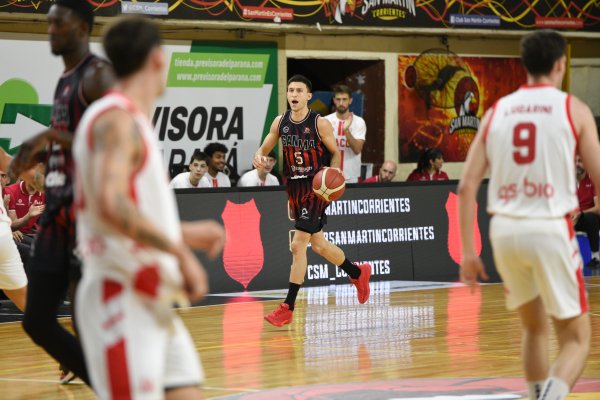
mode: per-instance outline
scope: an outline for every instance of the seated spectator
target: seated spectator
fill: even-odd
[[[208,163],[209,157],[203,152],[196,150],[193,154],[189,166],[189,171],[180,173],[171,180],[169,186],[174,189],[181,189],[205,187],[212,187],[210,181],[205,177],[208,167]]]
[[[276,162],[276,155],[272,150],[267,156],[267,161],[265,166],[255,169],[249,171],[243,174],[236,185],[239,187],[262,186],[277,186],[280,184],[278,180],[271,172]]]
[[[228,176],[223,172],[226,162],[225,156],[228,151],[227,147],[220,143],[210,143],[205,147],[204,152],[209,158],[208,163],[208,173],[204,175],[208,180],[210,184],[210,187],[231,187],[231,182]]]
[[[396,162],[390,160],[386,160],[382,165],[379,171],[378,175],[368,178],[367,178],[361,182],[363,183],[391,182],[394,178],[396,176],[397,166]]]
[[[580,157],[576,156],[575,162],[576,166],[577,189],[577,193],[579,204],[579,211],[573,215],[574,229],[586,233],[590,246],[592,257],[586,266],[592,268],[596,268],[600,267],[599,254],[599,247],[600,237],[599,233],[600,227],[600,218],[598,214],[599,209],[598,206],[595,188],[584,167]]]
[[[8,198],[8,214],[12,221],[11,227],[13,231],[13,237],[24,265],[27,266],[35,234],[37,233],[38,227],[37,222],[45,207],[45,197],[43,193],[43,167],[37,166],[27,171],[21,176],[22,180],[6,187],[5,194]]]
[[[437,148],[425,150],[418,162],[416,169],[411,172],[406,181],[421,181],[444,180],[449,180],[448,174],[441,170],[444,161],[442,152]]]

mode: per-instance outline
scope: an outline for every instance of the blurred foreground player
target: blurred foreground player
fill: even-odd
[[[202,397],[199,386],[204,377],[194,344],[185,326],[172,308],[173,303],[185,304],[201,299],[208,291],[207,275],[190,248],[205,249],[214,257],[220,252],[224,243],[224,230],[214,222],[180,222],[174,194],[167,184],[166,171],[150,119],[156,98],[164,91],[167,63],[161,44],[159,27],[141,16],[120,19],[106,30],[103,39],[104,49],[113,65],[118,81],[117,88],[87,110],[78,129],[73,149],[76,167],[76,191],[78,247],[83,257],[83,275],[77,294],[77,316],[88,369],[93,387],[100,399],[197,399]]]
[[[274,311],[264,318],[273,325],[280,326],[291,323],[296,297],[303,282],[307,267],[307,248],[310,241],[313,250],[348,274],[352,283],[356,286],[358,299],[361,305],[368,300],[370,293],[369,281],[372,267],[368,264],[356,265],[349,261],[341,249],[325,239],[322,229],[326,221],[325,210],[329,203],[317,197],[313,192],[312,181],[315,174],[324,167],[329,166],[340,169],[340,154],[333,133],[333,128],[329,122],[307,107],[312,95],[312,83],[303,75],[294,75],[288,82],[287,99],[291,109],[282,115],[275,118],[263,143],[255,155],[253,162],[255,168],[264,168],[267,164],[269,152],[274,148],[280,138],[283,146],[284,174],[287,178],[286,185],[289,205],[295,221],[296,230],[291,244],[292,262],[288,294],[284,302]]]
[[[600,146],[593,116],[589,108],[578,99],[559,90],[566,69],[565,40],[558,32],[541,30],[527,35],[521,42],[521,58],[528,74],[527,84],[515,92],[502,98],[485,114],[479,131],[469,151],[459,186],[459,211],[462,245],[461,280],[468,285],[477,285],[477,278],[487,279],[482,262],[476,255],[473,243],[473,232],[476,197],[481,180],[489,166],[488,212],[493,215],[490,225],[490,238],[494,253],[495,264],[504,282],[508,310],[518,310],[523,329],[522,356],[530,399],[555,400],[564,399],[582,372],[589,352],[591,331],[587,298],[582,275],[582,262],[570,215],[579,207],[576,192],[574,154],[578,151],[596,187],[600,187]],[[548,365],[549,328],[547,322],[547,313],[552,317],[560,350],[552,365]]]
[[[62,58],[65,70],[56,87],[50,128],[24,143],[11,165],[11,174],[17,177],[40,161],[46,161],[45,191],[46,207],[39,220],[40,228],[33,246],[33,254],[28,266],[29,278],[29,289],[23,327],[36,344],[42,347],[54,358],[84,381],[89,384],[80,342],[56,321],[58,311],[68,288],[72,303],[76,284],[80,276],[79,261],[74,254],[75,240],[75,227],[72,204],[72,161],[71,148],[74,132],[83,113],[89,104],[101,97],[113,84],[114,78],[110,64],[89,52],[89,35],[93,26],[93,12],[88,2],[77,0],[56,0],[47,14],[49,40],[52,53]],[[61,378],[64,384],[75,376],[65,372]]]

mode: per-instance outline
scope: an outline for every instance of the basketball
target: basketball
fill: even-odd
[[[333,201],[339,199],[343,194],[345,190],[345,179],[342,173],[336,169],[330,168],[323,168],[313,177],[313,190],[316,195],[327,202]]]

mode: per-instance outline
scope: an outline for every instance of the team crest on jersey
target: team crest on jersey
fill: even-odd
[[[304,133],[306,134],[310,134],[311,131],[309,127],[305,127],[304,129]]]
[[[63,91],[62,95],[65,96],[70,92],[70,85],[66,85],[63,90]]]
[[[301,214],[300,218],[303,219],[308,219],[308,210],[306,208],[302,208],[301,213]]]

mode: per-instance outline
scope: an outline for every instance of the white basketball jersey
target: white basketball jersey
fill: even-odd
[[[523,87],[511,94],[500,99],[495,106],[488,128],[484,135],[487,157],[490,163],[491,175],[488,190],[488,212],[514,217],[535,218],[552,218],[563,217],[578,207],[574,159],[577,142],[577,134],[574,129],[568,107],[569,95],[549,85],[534,85]]]
[[[108,274],[118,274],[131,279],[140,267],[155,266],[159,267],[161,282],[170,288],[179,290],[182,280],[176,258],[169,254],[143,246],[115,231],[105,223],[100,215],[92,179],[92,160],[91,151],[94,145],[91,125],[100,115],[109,110],[117,108],[125,110],[133,117],[144,143],[144,158],[142,166],[130,178],[130,195],[140,212],[166,235],[172,242],[181,241],[181,230],[179,216],[173,191],[169,188],[166,172],[151,123],[145,115],[122,94],[116,91],[110,93],[90,106],[84,115],[78,127],[73,146],[76,169],[75,203],[77,207],[77,224],[78,246],[84,260],[84,270],[91,268],[103,271]]]
[[[361,171],[361,154],[355,154],[348,144],[343,128],[344,121],[337,118],[337,113],[333,113],[324,117],[333,125],[333,132],[341,157],[341,163],[340,168],[344,173],[347,183],[353,183],[357,182]],[[366,139],[366,124],[363,118],[353,115],[351,124],[349,128],[352,135],[355,139],[364,140]]]

